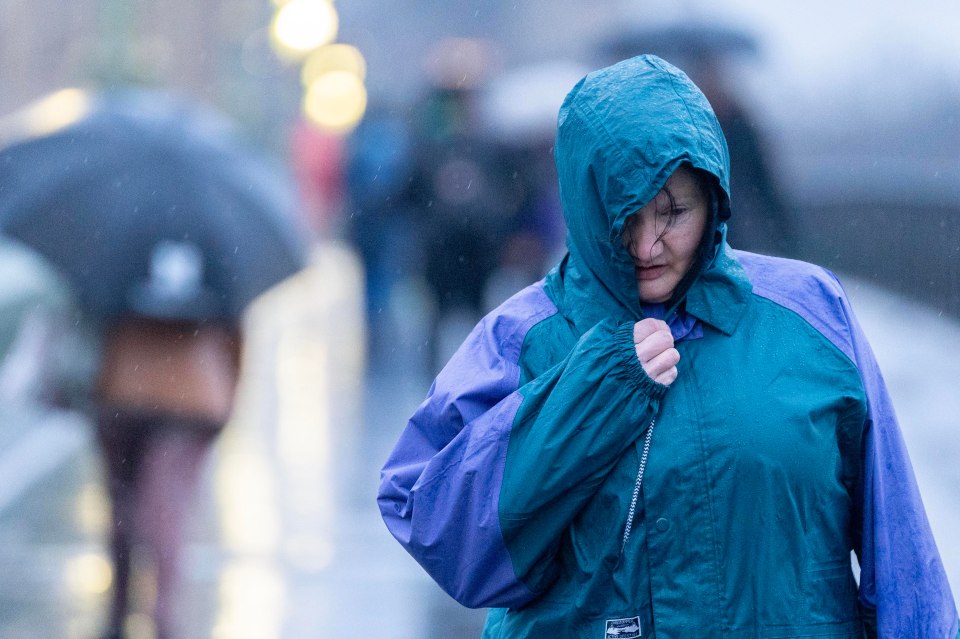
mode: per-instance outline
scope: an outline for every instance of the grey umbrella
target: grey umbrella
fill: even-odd
[[[71,281],[83,306],[99,316],[108,317],[130,312],[167,319],[236,321],[248,303],[267,288],[302,268],[305,260],[304,234],[299,228],[292,191],[284,175],[244,147],[227,120],[199,106],[158,91],[139,90],[91,96],[89,108],[72,123],[40,136],[20,135],[18,141],[0,149],[0,230],[38,250]]]

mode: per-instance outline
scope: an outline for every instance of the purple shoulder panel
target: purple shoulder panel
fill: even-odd
[[[500,529],[498,504],[508,442],[514,418],[523,398],[517,392],[520,374],[519,359],[524,337],[534,325],[558,311],[539,282],[518,293],[488,315],[474,329],[437,377],[426,399],[411,418],[382,471],[378,500],[383,518],[391,532],[435,580],[454,598],[470,607],[516,606],[527,602],[535,595],[517,578]]]
[[[846,317],[843,304],[844,294],[841,286],[832,273],[818,266],[801,261],[766,256],[742,251],[734,251],[735,256],[742,265],[753,287],[753,292],[797,313],[853,361],[855,357],[850,331],[846,325]]]
[[[439,424],[466,424],[490,408],[491,396],[503,397],[517,389],[520,373],[520,351],[527,333],[534,325],[557,312],[557,308],[547,295],[542,281],[520,291],[482,319],[440,372],[422,408],[427,410],[422,415],[435,426]],[[451,433],[443,432],[445,439]]]
[[[736,256],[744,267],[756,294],[796,312],[850,358],[857,366],[868,402],[865,428],[862,514],[863,530],[861,558],[860,597],[864,604],[876,609],[879,636],[911,638],[932,637],[953,637],[957,632],[957,612],[946,576],[924,509],[907,451],[885,383],[870,346],[859,325],[840,284],[832,273],[812,264],[737,251]]]

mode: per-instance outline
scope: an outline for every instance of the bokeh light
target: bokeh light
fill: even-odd
[[[272,39],[279,52],[284,56],[295,59],[301,58],[313,50],[331,42],[335,39],[339,26],[338,14],[332,4],[327,0],[292,0],[277,9],[271,28]]]
[[[219,584],[220,602],[218,617],[211,636],[215,639],[275,639],[280,636],[283,625],[283,615],[287,595],[285,582],[282,575],[272,563],[253,558],[235,560],[222,571]]]
[[[307,88],[303,101],[303,111],[308,120],[314,125],[326,130],[344,132],[349,131],[360,121],[366,109],[367,101],[367,92],[362,80],[353,73],[346,71],[330,71],[314,79]]]
[[[81,120],[89,113],[93,105],[93,99],[87,91],[75,88],[67,88],[56,92],[37,101],[20,111],[0,120],[0,142],[11,143],[22,137],[41,136],[52,134]]]
[[[67,588],[71,594],[80,596],[93,594],[97,595],[105,593],[111,586],[113,579],[113,573],[111,565],[102,554],[92,553],[87,553],[76,556],[68,561],[65,568],[65,581]]]
[[[332,71],[344,71],[349,72],[362,80],[366,75],[366,61],[358,48],[348,44],[336,43],[321,47],[310,54],[304,63],[301,75],[302,84],[308,88],[312,82],[321,76]]]
[[[264,455],[248,440],[240,440],[235,445],[235,452],[221,460],[215,480],[216,496],[222,518],[223,545],[232,551],[240,553],[272,553],[278,548],[281,534],[280,518],[275,498],[274,473]]]

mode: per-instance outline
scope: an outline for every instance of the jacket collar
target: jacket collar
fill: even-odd
[[[752,292],[752,287],[743,268],[732,253],[732,249],[724,241],[716,257],[693,284],[685,297],[684,312],[728,335],[733,334],[745,311]],[[637,311],[626,307],[600,285],[600,281],[584,268],[574,256],[569,254],[547,277],[547,286],[558,307],[573,323],[578,333],[582,334],[601,321],[611,318],[618,322],[637,321],[643,318]]]
[[[734,256],[729,244],[723,243],[712,265],[703,272],[685,296],[685,312],[728,335],[733,335],[745,311],[752,292],[752,286],[742,266]]]

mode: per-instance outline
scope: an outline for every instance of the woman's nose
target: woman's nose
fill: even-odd
[[[631,253],[635,259],[643,263],[651,262],[661,254],[663,249],[660,235],[653,220],[640,219],[636,221],[632,230],[631,237]]]

